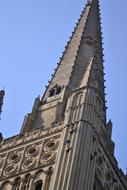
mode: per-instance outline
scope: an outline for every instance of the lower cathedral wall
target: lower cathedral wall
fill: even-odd
[[[45,190],[48,190],[49,188],[50,179],[53,171],[54,165],[56,161],[57,154],[59,147],[61,136],[62,127],[58,125],[55,129],[39,130],[32,132],[23,137],[21,137],[25,140],[19,144],[17,144],[16,139],[16,137],[6,140],[1,143],[0,154],[0,190],[35,190],[37,185],[41,187],[42,186],[43,186]],[[19,136],[17,136],[17,141],[19,141]],[[9,142],[13,142],[15,144],[10,144]],[[35,136],[33,135],[36,134]],[[31,138],[34,137],[36,138]]]
[[[48,190],[48,187],[50,183],[50,177],[52,174],[52,168],[46,168],[43,170],[38,170],[31,172],[26,173],[28,174],[22,174],[22,175],[7,179],[7,180],[0,182],[0,190],[18,190],[16,189],[20,190],[24,189],[25,190],[35,190],[38,184],[40,184],[40,186],[41,186],[46,190]]]

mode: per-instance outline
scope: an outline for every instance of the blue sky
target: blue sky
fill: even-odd
[[[66,0],[62,1],[58,0],[12,0],[0,0],[0,66],[1,70],[0,77],[0,86],[1,90],[5,85],[6,93],[2,115],[2,119],[0,122],[0,128],[5,138],[18,134],[20,130],[25,114],[31,111],[34,100],[38,95],[42,95],[54,69],[61,55],[78,18],[86,2],[85,0]],[[114,0],[101,0],[102,25],[103,29],[105,55],[106,89],[107,94],[106,98],[108,102],[108,118],[112,119],[114,125],[113,132],[113,139],[116,144],[115,154],[119,162],[119,166],[125,170],[127,166],[127,129],[126,125],[127,121],[126,111],[127,103],[127,63],[126,59],[127,41],[127,10],[126,12],[127,5],[127,1],[125,0],[118,2]]]

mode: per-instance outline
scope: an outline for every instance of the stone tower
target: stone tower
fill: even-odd
[[[87,3],[74,30],[72,37],[68,43],[58,66],[42,98],[36,98],[32,111],[25,117],[20,135],[3,140],[0,146],[0,186],[1,190],[127,190],[127,180],[125,175],[118,167],[117,161],[114,156],[114,144],[111,139],[112,129],[112,121],[107,122],[106,116],[105,93],[103,63],[103,58],[102,41],[100,21],[99,4],[98,0],[92,0]]]

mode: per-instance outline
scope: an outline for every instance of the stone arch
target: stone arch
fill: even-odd
[[[81,105],[82,101],[82,97],[84,93],[85,92],[81,91],[77,93],[76,93],[73,98],[73,101],[72,106],[74,106]]]
[[[37,171],[34,175],[35,176],[33,182],[33,186],[32,190],[43,190],[44,183],[45,179],[45,175],[43,170],[41,170]]]
[[[19,189],[21,182],[21,177],[17,177],[14,182],[12,190],[19,190]]]
[[[53,170],[53,169],[51,166],[49,169],[48,167],[45,171],[43,170],[39,170],[33,175],[35,176],[33,182],[33,189],[31,190],[43,190],[44,187],[44,189],[49,189],[50,181],[51,181],[51,177]],[[41,186],[42,189],[39,189]],[[37,187],[38,189],[36,189]]]
[[[41,180],[37,181],[34,185],[34,190],[43,190],[43,182],[44,181]]]
[[[10,182],[11,181],[7,181],[3,183],[1,187],[1,190],[11,190],[12,186]]]
[[[79,92],[73,96],[73,99],[71,108],[70,121],[68,121],[72,123],[78,121],[80,117],[80,113],[82,112],[80,112],[82,103],[83,103],[83,97],[84,93],[82,92],[83,91]]]
[[[49,97],[52,97],[61,93],[62,89],[62,87],[57,85],[54,86],[54,88],[53,86],[49,92]]]
[[[34,182],[33,180],[34,185],[37,181],[42,181],[40,180],[44,181],[45,177],[44,171],[43,170],[39,170],[35,173]]]
[[[30,186],[31,174],[29,172],[24,178],[23,183],[22,190],[28,190]]]

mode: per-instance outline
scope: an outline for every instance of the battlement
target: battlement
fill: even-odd
[[[53,128],[49,128],[45,129],[41,128],[37,129],[25,134],[26,135],[21,135],[21,134],[5,139],[1,142],[0,147],[0,152],[7,150],[9,150],[11,148],[25,144],[28,142],[30,142],[36,140],[42,139],[54,134],[58,133],[62,130],[63,126],[61,125],[62,126],[58,126],[60,125],[56,126]]]

